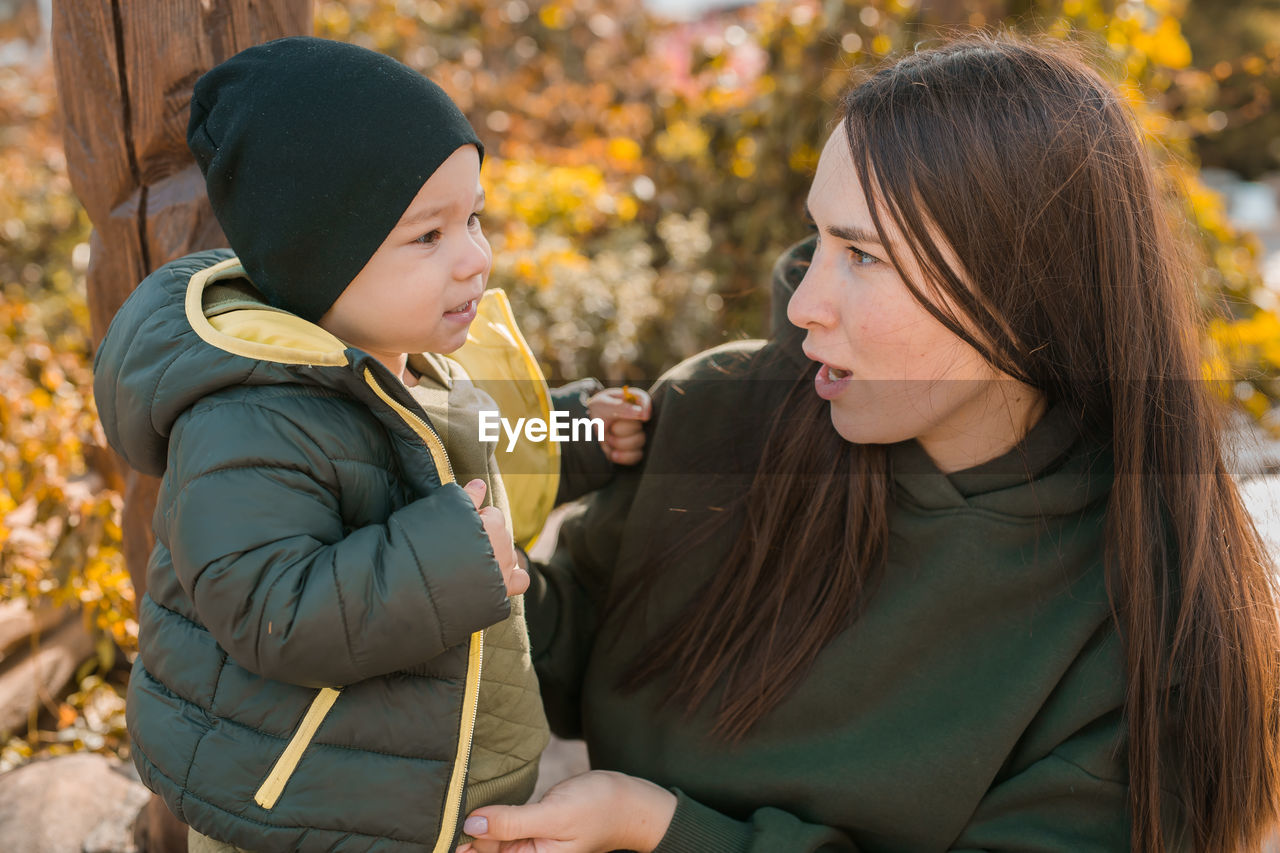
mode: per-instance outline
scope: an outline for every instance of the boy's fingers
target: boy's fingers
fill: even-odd
[[[530,584],[530,578],[529,574],[526,570],[517,567],[511,570],[507,585],[508,596],[521,594],[527,591]]]
[[[591,403],[587,414],[593,418],[602,418],[606,423],[634,415],[632,406],[623,402],[619,399],[609,398],[598,398]]]
[[[644,421],[649,419],[651,411],[651,401],[647,393],[639,389],[630,389],[632,394],[639,400],[635,403],[625,402],[617,389],[611,389],[607,392],[603,392],[592,399],[587,410],[591,417],[599,417],[607,421],[627,419]]]
[[[636,388],[629,388],[632,394],[639,398],[639,402],[637,405],[639,410],[638,414],[634,416],[636,420],[646,421],[651,417],[652,402],[649,394],[642,389]]]
[[[462,487],[472,500],[474,505],[477,510],[481,509],[487,489],[485,482],[481,479],[477,478],[472,480]]]
[[[610,453],[609,459],[616,464],[628,466],[637,464],[643,457],[643,453],[638,451],[618,451]]]
[[[618,419],[610,422],[607,429],[607,434],[611,436],[628,436],[638,434],[643,434],[644,428],[641,422],[636,420],[624,419]]]
[[[646,442],[646,438],[643,432],[639,432],[634,434],[621,436],[611,436],[607,438],[605,443],[613,450],[618,451],[627,451],[636,450],[642,448]]]

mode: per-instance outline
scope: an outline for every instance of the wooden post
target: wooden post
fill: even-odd
[[[157,267],[189,252],[227,245],[206,198],[203,180],[185,143],[191,88],[202,73],[246,47],[286,35],[310,35],[313,31],[312,0],[54,0],[52,45],[69,178],[93,225],[86,289],[95,349],[117,310],[140,280]],[[145,590],[145,569],[152,546],[151,521],[159,481],[131,471],[117,458],[124,483],[123,552],[139,602]],[[185,829],[172,818],[157,797],[138,820],[149,851],[186,851]]]

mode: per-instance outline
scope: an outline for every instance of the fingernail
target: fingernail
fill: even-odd
[[[464,830],[468,835],[475,836],[482,835],[487,832],[488,827],[486,818],[482,816],[471,816],[466,819],[464,823]]]

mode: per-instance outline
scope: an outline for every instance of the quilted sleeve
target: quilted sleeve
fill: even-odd
[[[237,663],[266,677],[310,687],[344,685],[425,662],[510,613],[503,580],[477,512],[462,488],[450,483],[390,514],[384,522],[346,530],[339,509],[339,483],[331,460],[337,451],[323,446],[284,408],[236,400],[195,409],[173,433],[171,492],[162,527],[177,575],[201,622]]]

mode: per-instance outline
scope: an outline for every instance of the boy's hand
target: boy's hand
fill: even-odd
[[[588,417],[601,418],[604,422],[604,438],[602,445],[605,455],[616,464],[635,465],[642,459],[645,440],[642,423],[651,417],[651,400],[646,392],[638,388],[623,386],[623,388],[611,388],[597,393],[588,400]]]
[[[496,507],[483,505],[487,487],[482,479],[473,479],[462,488],[472,500],[479,514],[485,531],[489,537],[494,554],[502,573],[508,596],[522,593],[528,589],[530,581],[529,573],[519,566],[515,553],[512,535],[508,529],[503,513]]]

